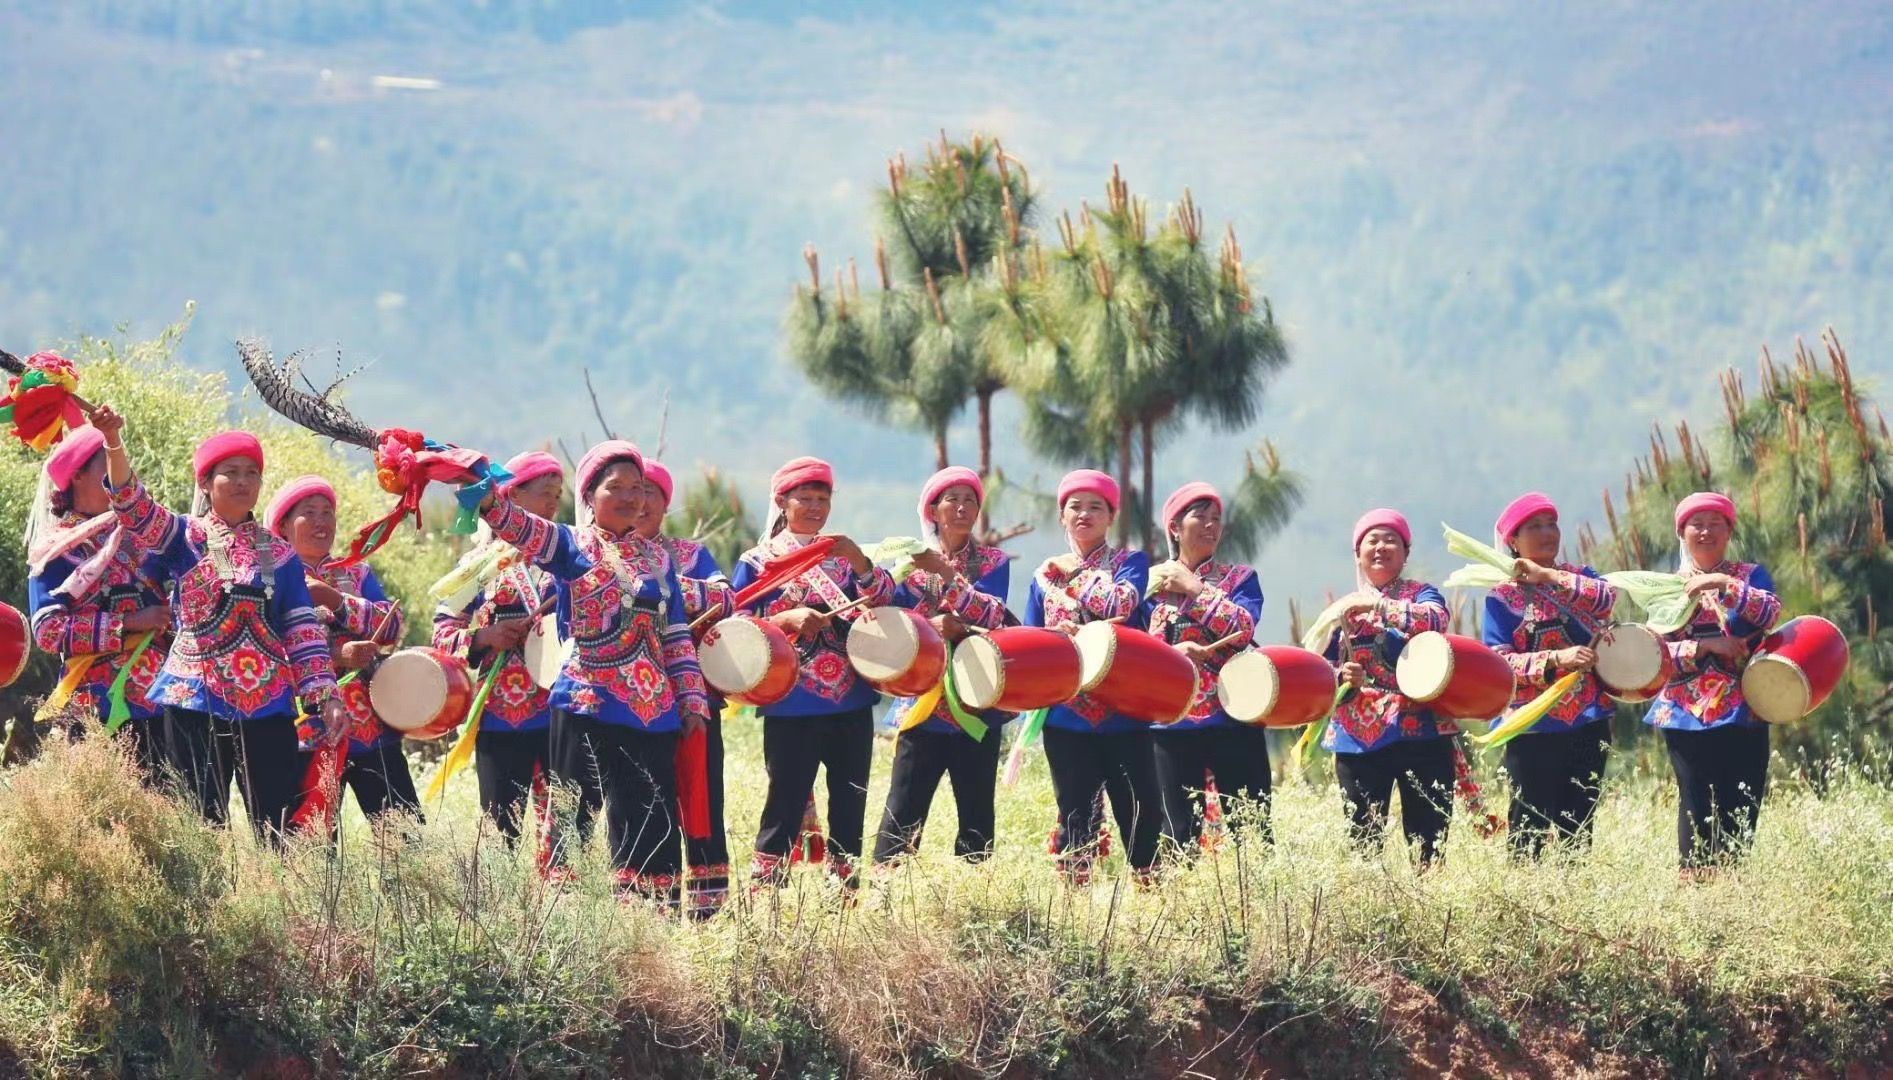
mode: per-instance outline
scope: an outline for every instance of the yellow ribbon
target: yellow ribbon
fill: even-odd
[[[944,681],[913,699],[910,707],[899,723],[898,732],[904,732],[916,727],[931,717],[943,695],[945,686]]]
[[[35,723],[44,722],[64,708],[85,678],[99,654],[78,654],[68,659],[63,677],[36,712],[34,718]]]
[[[1561,677],[1536,698],[1515,711],[1481,735],[1468,735],[1469,739],[1484,749],[1496,748],[1528,729],[1541,719],[1564,697],[1571,691],[1582,677],[1581,672],[1571,672]]]
[[[424,801],[432,801],[440,799],[449,780],[467,766],[472,760],[482,716],[497,677],[507,658],[503,655],[494,660],[483,681],[469,710],[468,716],[457,739],[429,784],[424,796]]]

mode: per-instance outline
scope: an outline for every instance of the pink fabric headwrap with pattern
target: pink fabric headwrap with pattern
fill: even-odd
[[[1525,522],[1538,513],[1549,511],[1556,520],[1558,514],[1557,507],[1547,495],[1539,492],[1531,492],[1517,498],[1504,509],[1497,520],[1494,531],[1498,548],[1506,548]]]
[[[547,475],[563,475],[564,468],[555,456],[543,450],[534,450],[520,453],[507,461],[504,467],[513,477],[502,485],[502,491],[509,493],[521,486]]]
[[[1362,540],[1368,532],[1376,528],[1388,528],[1400,537],[1405,545],[1410,549],[1412,540],[1410,526],[1406,518],[1398,511],[1388,508],[1378,508],[1369,511],[1358,519],[1353,529],[1353,549],[1358,552]]]
[[[297,503],[308,497],[325,496],[333,505],[336,501],[336,494],[331,484],[322,477],[314,475],[304,475],[289,481],[271,498],[263,517],[264,525],[272,533],[287,540],[283,532],[283,522]]]
[[[644,461],[642,454],[634,444],[626,440],[614,439],[602,442],[592,447],[580,461],[577,472],[577,489],[581,502],[588,500],[594,482],[605,469],[613,464],[626,461],[634,463],[642,474]]]
[[[1118,512],[1120,504],[1120,487],[1115,479],[1103,472],[1089,469],[1081,469],[1070,472],[1061,480],[1056,493],[1057,504],[1061,510],[1070,496],[1081,493],[1095,494],[1105,500],[1114,514]]]
[[[64,490],[70,486],[74,478],[104,446],[105,436],[95,427],[85,425],[71,430],[47,457],[44,468],[53,487],[58,490]]]
[[[194,476],[199,481],[205,479],[219,463],[233,457],[246,456],[255,461],[260,469],[264,467],[264,456],[259,440],[252,434],[242,431],[226,431],[207,438],[198,445],[193,455]]]
[[[1724,517],[1733,529],[1737,521],[1736,506],[1730,498],[1718,492],[1697,492],[1683,499],[1676,507],[1674,522],[1676,532],[1680,535],[1689,518],[1700,512],[1714,512]]]

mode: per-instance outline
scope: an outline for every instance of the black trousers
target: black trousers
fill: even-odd
[[[1611,741],[1610,723],[1606,718],[1568,730],[1523,734],[1507,743],[1501,763],[1513,786],[1508,818],[1508,841],[1516,854],[1537,857],[1550,839],[1571,840],[1583,846],[1589,843]]]
[[[1231,800],[1242,799],[1257,809],[1259,827],[1266,838],[1269,830],[1268,807],[1273,786],[1265,727],[1231,723],[1201,728],[1153,732],[1156,773],[1161,792],[1164,834],[1188,851],[1196,850],[1202,837],[1207,800],[1205,793],[1206,776],[1212,776],[1227,811]]]
[[[346,757],[341,777],[342,786],[354,793],[357,803],[367,818],[374,820],[393,811],[421,817],[420,802],[409,765],[398,741],[366,751],[351,751]],[[306,778],[309,765],[320,751],[298,751],[297,779]],[[339,827],[340,804],[331,827]]]
[[[807,716],[765,717],[763,750],[768,782],[754,850],[770,862],[787,856],[801,829],[805,809],[812,791],[818,766],[826,769],[828,802],[826,832],[829,855],[853,863],[861,856],[868,779],[873,747],[872,710],[866,707],[848,712]]]
[[[928,730],[918,727],[901,733],[896,744],[888,797],[873,857],[878,864],[917,851],[940,779],[950,777],[958,818],[958,831],[954,848],[956,856],[979,862],[992,855],[995,829],[995,792],[1003,727],[993,723],[982,740],[974,740],[964,732]]]
[[[1687,869],[1740,858],[1751,841],[1767,786],[1770,745],[1767,727],[1732,724],[1701,731],[1663,729],[1679,792],[1678,839],[1680,862]]]
[[[681,863],[681,822],[677,811],[674,761],[678,732],[649,732],[562,711],[556,716],[562,732],[552,770],[557,781],[595,790],[601,795],[611,861],[620,885],[674,903]]]
[[[209,823],[227,824],[229,795],[233,778],[240,785],[250,822],[259,838],[279,844],[287,826],[288,818],[300,795],[301,772],[294,720],[288,715],[256,718],[244,721],[213,717],[203,712],[172,707],[165,711],[166,746],[183,791]]]
[[[475,737],[475,768],[482,811],[493,821],[510,846],[516,843],[525,815],[528,800],[549,781],[550,729],[519,731],[482,729]]]
[[[1141,871],[1153,868],[1162,832],[1162,802],[1156,774],[1152,732],[1147,728],[1124,732],[1085,732],[1046,727],[1043,732],[1047,762],[1052,778],[1059,819],[1058,852],[1061,869],[1081,873],[1091,862],[1099,827],[1094,811],[1098,790],[1105,791],[1131,868]]]
[[[1335,768],[1350,819],[1351,833],[1358,844],[1377,846],[1384,834],[1393,792],[1397,786],[1401,794],[1401,823],[1405,838],[1419,843],[1421,864],[1435,860],[1448,830],[1453,803],[1455,774],[1451,738],[1420,740],[1399,740],[1369,752],[1335,754]]]
[[[727,890],[729,856],[724,797],[724,749],[720,708],[714,708],[706,729],[706,767],[709,809],[709,835],[702,839],[686,837],[685,846],[686,864],[690,871],[693,890]]]

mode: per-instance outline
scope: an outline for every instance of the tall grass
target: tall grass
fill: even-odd
[[[255,849],[244,830],[216,834],[138,786],[112,744],[93,739],[0,776],[0,1075],[15,1064],[32,1073],[502,1074],[771,1075],[1372,1075],[1454,1068],[1473,1073],[1567,1066],[1606,1074],[1822,1071],[1893,1059],[1893,793],[1846,770],[1778,786],[1750,861],[1705,885],[1681,882],[1675,870],[1673,793],[1640,770],[1611,779],[1592,852],[1520,865],[1496,842],[1457,829],[1443,865],[1420,876],[1396,845],[1371,858],[1348,853],[1337,798],[1329,786],[1285,781],[1275,807],[1276,843],[1224,843],[1145,891],[1114,874],[1079,892],[1055,884],[1042,849],[1053,811],[1041,761],[1002,799],[998,856],[978,868],[948,859],[953,813],[943,791],[922,857],[873,881],[852,906],[821,876],[803,873],[781,892],[741,896],[707,925],[682,924],[612,897],[596,851],[572,888],[550,889],[476,820],[470,777],[456,782],[412,839],[378,838],[355,817],[337,853],[302,846],[281,857]],[[736,849],[751,837],[763,785],[757,733],[733,723],[728,784]],[[885,791],[887,749],[882,746],[870,798],[870,831]]]

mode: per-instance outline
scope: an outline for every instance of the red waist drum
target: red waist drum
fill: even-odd
[[[698,645],[699,660],[705,680],[729,700],[742,705],[761,707],[780,701],[794,689],[798,676],[798,656],[786,633],[767,620],[745,615],[728,618],[713,625]]]
[[[465,662],[458,657],[430,646],[401,650],[380,663],[368,688],[373,711],[388,727],[413,740],[433,740],[454,730],[467,714],[475,693],[474,680]]]
[[[1512,700],[1515,687],[1514,675],[1506,659],[1477,640],[1459,635],[1430,631],[1417,635],[1406,644],[1397,662],[1395,674],[1399,692],[1413,702],[1424,705],[1440,718],[1487,720],[1503,715]]]
[[[963,702],[972,709],[1020,712],[1062,704],[1078,694],[1081,672],[1080,657],[1071,637],[1062,632],[1034,627],[1010,627],[968,637],[952,653],[954,688]]]
[[[1218,676],[1217,695],[1224,712],[1236,721],[1272,727],[1298,727],[1324,719],[1332,709],[1337,685],[1335,669],[1321,655],[1292,645],[1266,645],[1240,653],[1225,664]]]
[[[1801,616],[1788,621],[1764,639],[1742,674],[1741,687],[1747,702],[1758,717],[1771,724],[1796,723],[1819,707],[1834,691],[1845,676],[1851,651],[1844,635],[1832,622],[1818,616]]]
[[[944,641],[926,618],[908,609],[885,605],[863,613],[853,624],[848,634],[846,648],[851,665],[860,676],[878,689],[895,696],[912,697],[932,689],[940,683],[947,661],[947,649]]]
[[[1168,724],[1186,716],[1194,700],[1198,685],[1195,665],[1177,649],[1144,631],[1109,622],[1095,622],[1084,625],[1074,638],[1081,660],[1080,690],[1112,712],[1146,722]]]
[[[1628,702],[1641,702],[1653,699],[1670,680],[1674,673],[1674,666],[1668,646],[1653,630],[1641,624],[1620,623],[1607,628],[1596,637],[1592,644],[1597,657],[1595,671],[1604,688],[1615,698]]]

